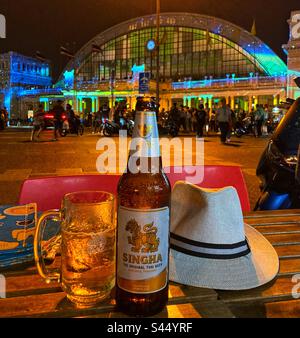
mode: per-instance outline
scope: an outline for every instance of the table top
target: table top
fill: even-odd
[[[287,210],[283,211],[275,211],[253,212],[245,215],[245,222],[254,227],[270,241],[278,253],[280,260],[280,269],[276,278],[267,284],[256,289],[241,291],[224,291],[192,287],[171,283],[169,293],[169,302],[166,308],[154,317],[163,318],[206,318],[257,317],[261,318],[284,317],[300,317],[300,299],[293,298],[293,287],[295,290],[296,282],[292,280],[293,276],[300,273],[300,210]],[[121,318],[126,316],[116,311],[113,297],[91,309],[78,310],[69,302],[57,283],[48,284],[38,275],[35,266],[30,266],[17,270],[9,270],[2,272],[6,279],[7,298],[0,300],[0,317],[87,317],[110,318]],[[300,296],[300,286],[298,291]]]

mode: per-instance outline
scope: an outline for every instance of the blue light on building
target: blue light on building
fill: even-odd
[[[9,90],[5,92],[4,97],[4,104],[3,106],[7,109],[9,110],[9,108],[11,104],[11,100],[12,94],[11,90]]]
[[[18,53],[12,52],[0,54],[0,59],[2,67],[0,74],[0,96],[0,105],[5,106],[10,114],[18,115],[20,111],[20,98],[24,91],[31,91],[50,88],[52,84],[52,81],[50,67],[50,62],[40,60],[32,57],[28,57]]]
[[[64,83],[66,88],[73,88],[74,86],[74,76],[75,72],[74,69],[70,71],[66,70],[63,75],[64,77]]]
[[[287,66],[274,52],[268,45],[264,44],[257,38],[253,37],[254,41],[250,44],[246,44],[243,46],[244,50],[248,52],[254,59],[265,71],[265,72],[271,76],[275,76],[275,75],[284,73],[286,76],[287,72]]]

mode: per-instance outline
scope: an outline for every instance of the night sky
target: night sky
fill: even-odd
[[[59,49],[61,45],[67,47],[73,51],[77,50],[100,32],[116,24],[134,17],[155,13],[155,0],[27,0],[0,0],[0,14],[5,14],[7,21],[7,39],[0,39],[0,53],[12,50],[33,56],[37,50],[53,62],[55,77],[60,72],[68,61],[66,57],[60,56]],[[257,35],[285,60],[281,47],[288,39],[288,26],[287,21],[292,10],[300,9],[300,0],[161,0],[161,8],[162,12],[172,11],[177,12],[187,12],[203,14],[219,17],[234,23],[250,31],[254,17],[256,19]]]

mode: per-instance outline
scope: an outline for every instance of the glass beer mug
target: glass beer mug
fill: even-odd
[[[115,199],[113,195],[105,192],[74,192],[66,195],[62,202],[62,206],[60,211],[52,210],[43,213],[38,222],[34,242],[34,252],[37,268],[39,273],[48,283],[53,280],[61,282],[63,290],[67,293],[67,298],[80,307],[89,307],[108,297],[115,284],[116,223],[115,220]],[[42,250],[42,239],[47,223],[51,219],[56,220],[61,222],[61,271],[48,271],[45,265]]]

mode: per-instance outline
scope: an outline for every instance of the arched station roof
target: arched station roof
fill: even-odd
[[[222,19],[205,15],[190,13],[171,12],[169,13],[161,13],[161,27],[183,27],[199,29],[210,32],[212,34],[219,35],[240,46],[259,67],[264,71],[265,75],[273,76],[286,74],[287,70],[287,66],[281,59],[272,49],[257,37],[246,30],[234,24]],[[62,74],[79,67],[92,52],[94,44],[100,47],[105,45],[110,41],[120,36],[130,33],[134,31],[156,26],[156,15],[150,15],[132,19],[113,26],[94,37],[77,52],[73,60],[68,63]],[[61,75],[60,80],[63,79]]]

